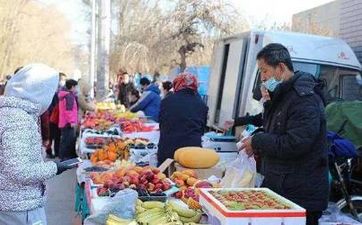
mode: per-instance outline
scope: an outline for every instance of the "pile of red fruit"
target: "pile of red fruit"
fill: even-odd
[[[142,122],[139,120],[128,120],[120,123],[121,127],[123,132],[127,133],[140,132],[149,132],[154,130],[154,127],[152,126],[147,126]]]
[[[95,184],[102,184],[103,186],[97,189],[98,196],[107,195],[111,192],[117,192],[126,188],[146,190],[152,193],[157,193],[165,191],[171,188],[171,183],[167,180],[165,174],[161,173],[159,169],[151,167],[144,167],[146,168],[138,167],[126,169],[124,168],[112,173],[108,172],[104,173],[92,173],[91,178]]]

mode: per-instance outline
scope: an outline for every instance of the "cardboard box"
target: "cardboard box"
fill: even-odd
[[[208,179],[209,177],[214,175],[215,176],[219,178],[221,178],[224,176],[225,168],[221,168],[216,166],[215,167],[207,169],[191,169],[195,171],[198,178],[201,179]],[[177,163],[175,163],[175,167],[176,171],[180,171],[185,170],[190,168],[186,168]]]
[[[200,198],[200,203],[202,206],[204,211],[208,216],[208,223],[212,225],[281,225],[306,225],[306,210],[290,201],[280,196],[268,189],[264,188],[226,189],[220,189],[201,189]],[[292,209],[274,210],[251,210],[233,211],[228,209],[219,201],[215,197],[208,192],[214,190],[223,190],[238,191],[257,190],[265,192],[268,195],[273,197],[279,201],[288,205]]]

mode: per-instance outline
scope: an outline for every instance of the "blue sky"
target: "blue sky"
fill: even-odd
[[[257,26],[262,23],[267,26],[271,26],[275,23],[280,24],[287,23],[291,24],[291,19],[293,14],[330,2],[332,0],[252,0],[254,1],[246,0],[229,0],[247,20],[252,28]],[[87,36],[86,34],[90,21],[87,21],[85,11],[84,5],[81,0],[37,0],[49,4],[55,4],[58,9],[68,18],[72,25],[72,30],[71,39],[78,44],[86,44],[87,40]]]

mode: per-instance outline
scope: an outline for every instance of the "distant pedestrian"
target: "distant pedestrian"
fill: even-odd
[[[164,81],[166,82],[162,82],[162,93],[163,99],[173,94],[172,88],[173,88],[172,82],[168,81]]]
[[[76,127],[78,123],[78,106],[77,99],[75,91],[76,91],[77,81],[73,80],[74,79],[70,79],[66,81],[64,89],[60,91],[58,95],[59,99],[59,127],[61,130],[60,155],[60,160],[65,160],[76,157],[75,145],[76,143]]]

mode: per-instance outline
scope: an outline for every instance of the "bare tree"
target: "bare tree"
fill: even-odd
[[[69,38],[70,28],[70,24],[60,12],[52,6],[47,6],[35,1],[27,0],[13,0],[15,1],[0,0],[0,25],[3,29],[0,35],[0,75],[3,76],[7,74],[11,74],[16,68],[22,65],[35,62],[42,62],[50,65],[58,69],[67,73],[71,73],[74,69],[74,51],[73,46]]]
[[[149,72],[157,70],[164,72],[168,70],[171,64],[176,62],[183,69],[189,64],[209,64],[213,46],[213,41],[220,36],[240,32],[247,27],[245,20],[228,4],[221,0],[210,1],[204,0],[168,0],[169,7],[165,7],[164,0],[149,1],[145,0],[124,1],[118,0],[118,9],[119,30],[114,39],[114,44],[111,59],[111,70],[115,72],[121,67],[131,72]]]

